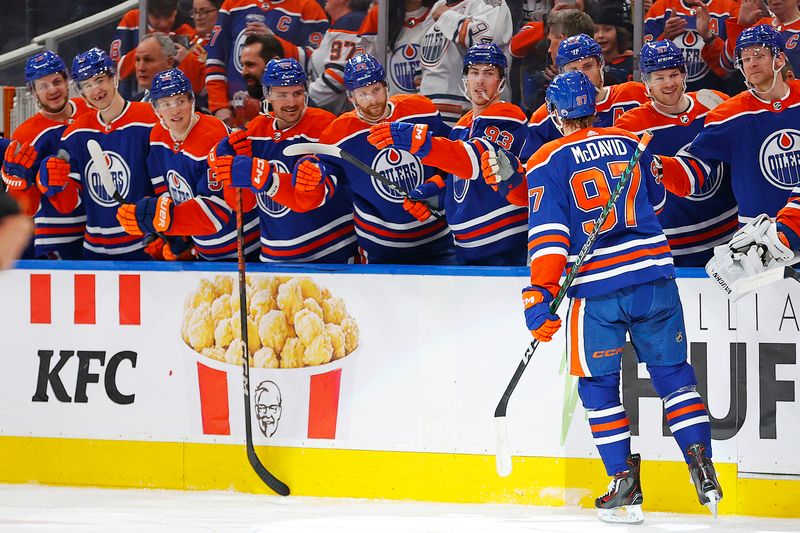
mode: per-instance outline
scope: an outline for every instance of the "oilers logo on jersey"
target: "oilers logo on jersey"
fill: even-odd
[[[450,43],[438,28],[433,28],[436,30],[425,34],[422,45],[421,63],[427,67],[431,67],[435,66],[440,62],[446,51]]]
[[[768,181],[780,189],[790,190],[800,184],[800,131],[793,129],[781,129],[768,136],[761,146],[759,153],[759,160],[761,172]]]
[[[290,212],[289,208],[278,203],[274,199],[267,195],[266,191],[256,193],[256,198],[257,204],[262,212],[273,218],[280,218],[286,215]],[[283,161],[279,160],[271,160],[270,162],[275,168],[275,172],[286,173],[291,173],[291,171]]]
[[[688,30],[673,40],[683,53],[686,62],[685,66],[687,75],[686,82],[688,83],[700,80],[707,75],[709,68],[705,61],[701,58],[701,52],[704,45],[704,42],[695,30]]]
[[[167,170],[166,179],[170,195],[173,201],[177,206],[195,197],[190,186],[186,179],[179,174],[175,169]]]
[[[453,197],[456,202],[460,204],[464,201],[467,196],[470,186],[471,180],[459,179],[453,179],[452,182],[453,193]]]
[[[387,148],[380,151],[373,161],[371,166],[382,176],[395,184],[402,190],[410,191],[423,183],[424,173],[422,164],[418,158],[408,152],[391,148]],[[371,177],[372,184],[377,193],[387,201],[395,203],[403,203],[404,198],[381,182]]]
[[[416,92],[417,88],[414,82],[415,77],[420,69],[420,48],[418,44],[413,44],[409,43],[398,47],[391,54],[389,70],[392,82],[404,92]]]
[[[130,189],[131,173],[129,166],[123,158],[115,152],[111,151],[104,151],[103,153],[117,191],[121,194],[123,198],[126,198]],[[92,199],[98,204],[104,207],[115,207],[119,204],[108,194],[103,186],[99,173],[92,159],[89,159],[84,171],[84,175],[86,179],[85,185]]]

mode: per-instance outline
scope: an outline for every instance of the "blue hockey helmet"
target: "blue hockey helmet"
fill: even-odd
[[[298,61],[291,58],[275,58],[268,62],[263,73],[261,80],[265,96],[271,87],[284,87],[296,85],[307,85],[307,74]]]
[[[469,67],[475,65],[491,65],[496,66],[500,69],[501,77],[504,77],[508,66],[506,57],[501,48],[496,43],[483,43],[474,45],[469,48],[464,57],[463,64],[463,73],[466,73]]]
[[[571,71],[556,76],[546,90],[546,104],[548,112],[557,116],[561,119],[575,119],[595,114],[596,88],[589,78],[581,71]]]
[[[162,98],[187,93],[193,97],[193,92],[191,83],[184,73],[176,67],[160,72],[153,77],[150,92],[150,100],[154,103]]]
[[[599,44],[593,39],[585,34],[578,34],[565,39],[559,44],[555,61],[556,66],[559,70],[569,63],[589,57],[597,57],[599,61],[603,60],[602,50]]]
[[[640,71],[644,74],[648,74],[656,71],[674,68],[685,69],[685,60],[682,51],[670,40],[659,40],[646,43],[642,46],[640,54]]]
[[[741,33],[737,39],[735,47],[735,55],[737,62],[741,59],[741,52],[746,48],[754,46],[768,47],[776,58],[781,52],[785,52],[785,43],[783,37],[773,26],[765,24],[761,24],[747,28]]]
[[[102,73],[108,74],[112,76],[116,75],[116,68],[114,63],[107,53],[96,47],[76,55],[72,64],[72,78],[74,82],[78,83],[94,77]]]
[[[345,88],[349,91],[379,82],[385,81],[386,75],[384,68],[376,58],[370,54],[365,53],[356,56],[348,60],[345,66],[344,73],[344,82]]]
[[[61,73],[67,78],[67,68],[62,58],[49,50],[45,50],[30,57],[27,61],[25,67],[25,78],[27,83],[31,83],[36,80],[48,75],[56,73]]]

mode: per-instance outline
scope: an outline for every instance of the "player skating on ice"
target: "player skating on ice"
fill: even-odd
[[[567,354],[570,373],[578,377],[578,392],[587,411],[593,438],[611,481],[608,492],[595,500],[599,518],[609,521],[640,522],[643,498],[639,454],[631,454],[629,424],[620,397],[620,373],[622,352],[629,334],[639,361],[646,363],[654,388],[663,401],[667,422],[684,456],[699,498],[714,514],[722,492],[711,460],[710,423],[692,367],[687,363],[687,341],[670,248],[656,217],[655,209],[664,204],[666,191],[656,178],[652,155],[645,149],[599,231],[599,235],[567,293],[571,300],[567,314]],[[547,106],[565,137],[544,145],[527,163],[530,216],[531,285],[522,290],[526,322],[533,336],[541,342],[551,341],[562,322],[548,307],[559,289],[559,280],[594,229],[594,222],[616,188],[636,148],[638,138],[618,128],[593,128],[596,88],[583,72],[570,72],[557,76],[547,90]]]
[[[496,44],[481,44],[471,47],[464,57],[463,76],[467,96],[473,108],[458,121],[447,139],[433,136],[425,125],[406,122],[384,122],[372,127],[369,142],[380,149],[391,147],[406,150],[421,158],[423,163],[447,172],[446,177],[434,176],[410,192],[410,199],[404,202],[403,206],[421,222],[431,218],[430,208],[423,201],[438,198],[442,190],[446,188],[444,204],[448,222],[455,238],[456,256],[460,264],[483,265],[524,265],[527,261],[526,235],[527,229],[527,209],[510,204],[504,195],[491,188],[481,177],[480,156],[486,149],[503,148],[518,156],[527,138],[527,121],[524,112],[517,106],[501,100],[501,92],[507,81],[507,64],[505,55]],[[505,182],[502,187],[512,188],[520,183]]]

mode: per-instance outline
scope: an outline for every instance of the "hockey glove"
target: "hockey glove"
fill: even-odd
[[[195,260],[197,256],[192,239],[187,237],[179,236],[173,236],[171,237],[166,237],[162,250],[164,260],[169,261],[186,261]]]
[[[487,184],[491,186],[493,190],[498,191],[505,195],[522,183],[524,178],[524,170],[520,161],[515,155],[501,148],[496,148],[491,146],[481,154],[481,169],[482,175]]]
[[[174,205],[172,199],[168,195],[164,194],[156,198],[151,197],[145,198],[133,204],[124,204],[119,207],[117,213],[117,220],[129,235],[142,235],[148,233],[162,233],[168,231],[172,224]]]
[[[392,147],[410,152],[420,158],[426,157],[431,149],[432,136],[427,125],[423,124],[415,124],[403,122],[385,122],[370,127],[370,133],[366,140],[379,149]]]
[[[246,129],[236,129],[229,136],[222,139],[215,148],[216,155],[221,156],[232,156],[239,155],[252,157],[252,145]]]
[[[782,241],[778,233],[776,225],[766,214],[761,214],[746,224],[736,232],[729,243],[729,247],[732,252],[747,252],[754,246],[765,267],[770,268],[777,262],[784,262],[794,259],[794,254],[790,247]]]
[[[37,185],[41,192],[47,197],[51,197],[63,190],[69,182],[70,164],[66,161],[60,158],[53,156],[48,156],[42,161],[37,178]]]
[[[229,185],[236,188],[251,188],[258,192],[269,191],[277,181],[273,174],[275,170],[272,165],[268,160],[260,158],[244,156],[235,156],[233,160],[230,175],[230,181],[221,180],[224,185]]]
[[[299,159],[295,165],[292,174],[292,185],[297,189],[303,192],[309,192],[315,190],[325,180],[329,178],[329,174],[327,168],[321,160],[315,156],[309,155]]]
[[[440,175],[435,175],[427,180],[421,185],[409,192],[409,197],[403,200],[403,208],[422,223],[432,216],[431,208],[438,209],[439,200],[439,196],[445,185],[444,181]]]
[[[14,140],[10,144],[6,150],[4,157],[5,161],[0,172],[3,181],[10,190],[26,190],[35,182],[35,175],[32,168],[37,156],[37,150],[31,145]]]
[[[542,342],[548,342],[552,340],[553,336],[561,326],[561,320],[557,315],[550,312],[549,306],[553,299],[553,297],[550,292],[542,287],[534,286],[529,286],[523,289],[522,294],[526,322],[527,326],[534,338]]]

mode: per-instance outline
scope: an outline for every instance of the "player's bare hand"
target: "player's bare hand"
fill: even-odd
[[[687,27],[687,23],[686,19],[679,17],[673,12],[669,19],[666,21],[663,33],[664,39],[672,40],[685,32]]]

